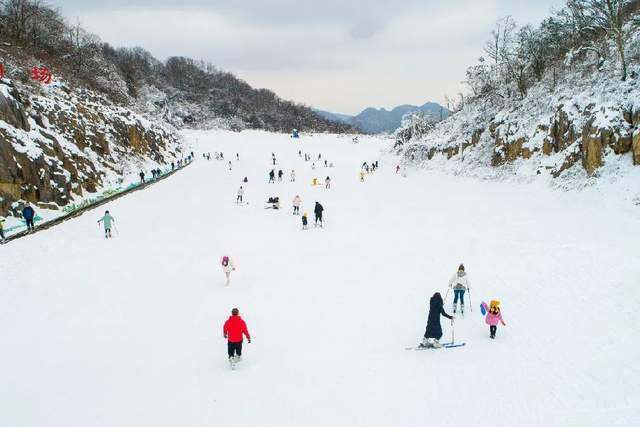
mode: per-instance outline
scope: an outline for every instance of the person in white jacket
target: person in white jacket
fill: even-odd
[[[244,190],[242,186],[240,186],[240,187],[237,194],[237,203],[242,203],[243,201]]]
[[[464,315],[464,297],[465,291],[470,290],[470,285],[467,273],[466,275],[464,264],[460,264],[457,272],[451,279],[449,283],[449,288],[453,289],[454,295],[453,309],[453,313],[457,313],[457,304],[459,300],[460,302],[461,314]]]
[[[293,214],[296,215],[300,215],[300,208],[302,201],[299,195],[296,195],[293,200]]]
[[[226,277],[226,281],[225,285],[229,287],[230,281],[230,276],[231,272],[236,270],[236,269],[232,260],[229,256],[223,256],[222,261],[222,267]]]

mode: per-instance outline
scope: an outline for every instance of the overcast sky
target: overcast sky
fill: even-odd
[[[498,18],[511,15],[520,23],[537,23],[547,15],[552,7],[561,6],[563,0],[411,0],[395,1],[373,0],[185,0],[181,2],[162,0],[50,0],[71,21],[79,19],[84,27],[115,46],[142,46],[160,59],[176,55],[202,59],[235,74],[255,87],[266,87],[285,98],[330,111],[354,114],[366,107],[391,107],[402,104],[421,104],[427,101],[443,102],[445,94],[454,95],[462,89],[465,69],[483,55],[483,46]]]

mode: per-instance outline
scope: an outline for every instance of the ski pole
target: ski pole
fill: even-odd
[[[471,299],[471,293],[469,288],[468,293],[469,291],[469,297],[470,311],[473,312],[473,305]]]
[[[452,335],[452,341],[451,339],[452,344],[455,342],[454,337],[454,321],[452,317],[451,321]]]
[[[447,291],[445,295],[444,302],[446,302],[449,292],[450,288],[451,287],[447,288]]]
[[[119,237],[119,232],[115,223],[115,220],[114,222],[114,228],[116,232],[116,233]]]

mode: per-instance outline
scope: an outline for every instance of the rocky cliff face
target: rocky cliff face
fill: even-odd
[[[44,86],[5,80],[0,80],[0,215],[15,214],[21,209],[22,201],[30,201],[43,208],[56,209],[105,187],[115,186],[127,176],[138,172],[139,168],[160,167],[181,156],[180,144],[175,133],[160,124],[151,122],[125,108],[119,107],[94,92],[84,89],[72,89],[60,83]]]
[[[552,178],[598,177],[606,170],[618,171],[625,166],[640,165],[640,90],[637,78],[640,68],[637,64],[631,64],[632,77],[625,82],[602,73],[588,76],[576,74],[568,75],[552,89],[550,82],[544,80],[530,91],[526,98],[500,105],[494,105],[482,99],[473,99],[459,112],[416,138],[406,139],[406,129],[399,129],[395,149],[404,155],[408,161],[417,164],[437,163],[437,160],[452,160],[457,172],[497,176],[548,176]]]

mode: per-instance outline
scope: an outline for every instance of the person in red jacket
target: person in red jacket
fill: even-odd
[[[251,343],[251,338],[244,320],[239,315],[239,311],[237,308],[233,308],[231,314],[232,314],[225,323],[223,329],[224,338],[228,339],[228,354],[230,363],[234,366],[237,362],[241,361],[241,357],[243,340],[243,335],[247,337],[248,343]]]

